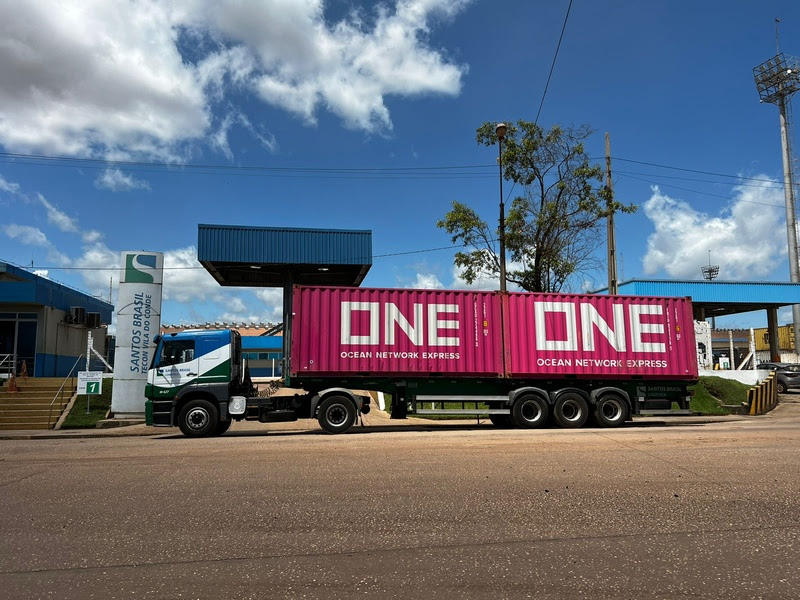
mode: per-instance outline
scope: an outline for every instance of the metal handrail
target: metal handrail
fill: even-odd
[[[0,356],[0,371],[2,370],[3,364],[7,361],[9,361],[8,368],[9,375],[13,375],[13,367],[14,363],[13,358],[13,354],[5,354]]]
[[[48,420],[48,426],[52,420],[52,414],[53,406],[55,402],[59,397],[59,395],[62,395],[62,400],[59,404],[61,410],[63,410],[63,397],[62,392],[66,384],[68,379],[74,378],[73,373],[74,369],[78,366],[79,362],[85,357],[81,354],[77,359],[75,363],[65,378],[56,394],[50,404],[50,408]]]

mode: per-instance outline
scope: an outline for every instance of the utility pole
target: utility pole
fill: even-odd
[[[784,186],[790,281],[794,283],[800,283],[800,265],[798,261],[798,250],[794,191],[789,123],[787,119],[787,100],[800,89],[800,59],[778,52],[777,56],[753,68],[755,81],[761,102],[776,104],[779,109],[784,177]],[[795,352],[800,353],[800,303],[792,306],[795,341]],[[777,23],[776,19],[776,44],[777,42]]]
[[[608,212],[607,219],[607,251],[608,273],[608,291],[609,295],[618,295],[618,286],[616,252],[615,233],[613,203],[613,194],[611,168],[610,135],[607,131],[605,135],[606,149],[606,170],[607,208]]]

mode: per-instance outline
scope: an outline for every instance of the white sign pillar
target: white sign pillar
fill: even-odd
[[[155,347],[154,340],[160,329],[163,271],[163,253],[123,251],[121,255],[121,269],[116,318],[116,334],[114,380],[112,395],[112,411],[115,418],[143,418],[145,409],[145,389],[149,367]]]

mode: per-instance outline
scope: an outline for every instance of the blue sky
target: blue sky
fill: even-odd
[[[0,4],[0,259],[28,267],[90,293],[113,297],[120,250],[165,252],[164,323],[277,321],[280,314],[280,291],[220,288],[196,263],[197,223],[210,223],[373,230],[374,263],[364,285],[387,287],[464,287],[453,264],[452,243],[436,223],[456,200],[470,204],[490,223],[498,220],[497,150],[475,144],[475,130],[483,121],[535,120],[569,1],[413,0],[383,3],[331,0],[117,2],[78,0],[59,3],[32,1]],[[751,69],[776,54],[774,18],[780,17],[781,51],[800,56],[800,3],[794,1],[603,1],[575,0],[539,120],[542,126],[587,124],[597,131],[588,144],[589,155],[602,162],[606,130],[611,136],[616,197],[640,207],[637,213],[616,218],[621,278],[699,278],[710,249],[723,279],[789,281],[777,107],[759,104]],[[764,326],[764,314],[728,318],[728,326]],[[604,271],[586,278],[587,289],[605,286]],[[37,155],[77,160],[36,160],[18,155]],[[431,167],[468,167],[441,172]]]

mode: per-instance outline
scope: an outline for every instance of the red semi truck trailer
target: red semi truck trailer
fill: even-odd
[[[599,426],[616,427],[638,414],[689,413],[689,386],[698,377],[691,304],[687,298],[555,294],[296,286],[293,291],[293,317],[287,325],[288,345],[285,386],[302,390],[293,396],[256,397],[241,361],[241,341],[235,331],[222,334],[231,346],[206,364],[217,374],[204,382],[201,364],[183,370],[191,376],[166,386],[165,364],[159,369],[165,345],[199,343],[191,358],[203,352],[199,344],[204,332],[172,334],[160,338],[148,384],[148,422],[155,425],[179,425],[186,435],[208,435],[225,431],[232,420],[257,419],[265,422],[314,417],[327,432],[347,432],[361,413],[370,412],[370,399],[352,390],[382,391],[391,397],[391,418],[404,418],[410,414],[460,414],[487,415],[495,425],[535,428],[551,422],[563,427],[580,427],[591,417]],[[220,355],[230,356],[230,365],[225,367]]]

